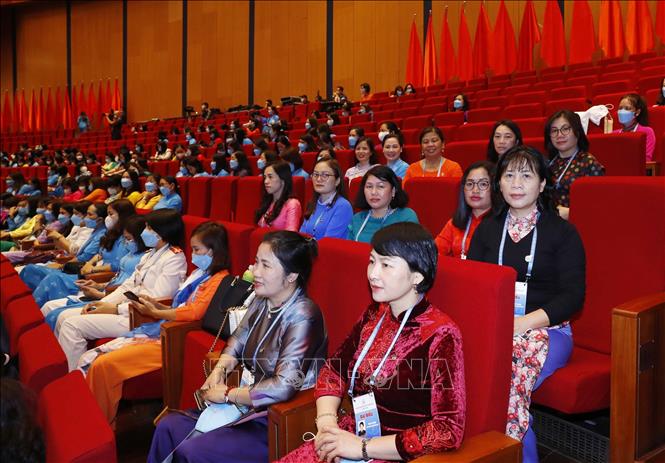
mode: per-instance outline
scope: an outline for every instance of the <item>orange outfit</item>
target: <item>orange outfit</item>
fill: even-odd
[[[419,161],[412,164],[408,167],[403,180],[403,186],[408,179],[416,177],[462,177],[463,173],[460,165],[456,162],[446,158],[442,158],[444,163],[441,167],[440,175],[438,175],[439,171],[438,167],[433,170],[424,170],[423,166],[424,164],[424,160]]]
[[[138,338],[135,343],[97,357],[89,368],[86,378],[88,385],[110,424],[115,419],[119,402],[122,396],[123,384],[125,380],[162,368],[162,359],[161,344],[159,339]],[[201,319],[206,311],[223,278],[229,274],[224,270],[217,273],[199,286],[194,300],[190,300],[183,306],[176,309],[176,321],[189,321]]]
[[[101,202],[105,201],[108,197],[108,192],[104,189],[98,188],[94,190],[89,194],[82,199],[85,200],[90,201],[94,203],[97,202]]]
[[[460,258],[462,251],[462,243],[466,229],[460,229],[456,227],[450,219],[445,225],[435,240],[436,245],[438,249],[439,254],[453,257]],[[468,235],[464,244],[464,254],[467,255],[474,232],[483,219],[489,212],[488,211],[477,217],[471,213],[471,223],[469,229]]]

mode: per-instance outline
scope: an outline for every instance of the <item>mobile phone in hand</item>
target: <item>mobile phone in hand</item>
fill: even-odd
[[[130,291],[126,291],[125,293],[124,291],[124,296],[130,300],[135,302],[139,302],[139,298],[137,295]]]
[[[202,411],[206,409],[208,406],[207,402],[203,399],[203,394],[201,390],[197,389],[194,393],[194,397],[198,410]]]

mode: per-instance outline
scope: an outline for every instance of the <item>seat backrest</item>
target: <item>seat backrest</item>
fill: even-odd
[[[187,213],[189,193],[189,181],[192,179],[189,177],[177,177],[176,179],[178,186],[180,196],[182,200],[182,213],[185,214]]]
[[[445,224],[452,216],[456,210],[460,179],[441,177],[439,178],[427,177],[409,179],[405,185],[405,189],[409,197],[409,207],[415,211],[421,224],[431,232],[433,236],[437,236]]]
[[[262,197],[264,189],[263,184],[263,177],[255,176],[239,177],[236,184],[236,196],[234,206],[234,222],[251,225],[255,224],[254,218],[255,212],[259,207]]]
[[[447,143],[445,146],[445,156],[450,159],[460,164],[460,165],[463,170],[473,163],[477,161],[485,160],[487,156],[487,140],[475,140],[471,141],[463,141]]]
[[[292,176],[293,190],[293,196],[299,200],[301,204],[301,206],[305,204],[304,202],[305,194],[305,178],[300,176]]]
[[[487,107],[476,109],[472,109],[467,112],[467,118],[469,123],[474,123],[490,121],[493,123],[501,116],[502,107],[498,106],[494,106],[492,107]]]
[[[503,118],[508,119],[538,118],[543,117],[543,104],[539,102],[534,103],[514,104],[505,107],[502,112]]]
[[[447,112],[435,114],[434,119],[434,123],[436,126],[457,125],[462,125],[464,122],[464,114],[461,110],[456,112]]]
[[[545,102],[545,114],[550,115],[559,110],[568,109],[572,111],[584,111],[588,109],[589,105],[584,98],[570,98],[572,99],[552,100]]]
[[[428,295],[431,302],[450,316],[459,327],[462,335],[465,367],[466,401],[466,425],[465,436],[469,437],[488,430],[505,431],[511,369],[513,313],[515,272],[512,268],[440,256],[435,284]]]
[[[187,214],[203,217],[208,217],[210,210],[210,203],[211,197],[210,190],[212,177],[196,177],[189,180],[187,184]]]
[[[590,146],[589,150],[599,161],[605,168],[605,174],[609,176],[641,176],[645,174],[645,169],[646,135],[643,133],[621,133],[617,134],[600,134],[588,136]]]
[[[112,463],[117,462],[115,436],[81,373],[76,370],[46,386],[39,395],[38,406],[38,417],[43,431],[47,462],[105,462]]]
[[[529,138],[542,137],[544,132],[544,128],[546,121],[546,117],[529,117],[531,118],[517,119],[513,119],[515,123],[517,123],[522,133],[522,138]]]
[[[232,219],[233,207],[236,197],[236,182],[239,177],[228,176],[223,177],[213,177],[210,184],[210,207],[208,216],[212,219],[217,220],[229,221]]]
[[[662,240],[665,235],[665,177],[584,177],[573,183],[571,190],[571,203],[570,220],[577,228],[585,247],[586,259],[586,294],[584,308],[572,322],[575,344],[579,346],[606,354],[610,353],[611,312],[614,307],[638,297],[665,290],[665,247]]]
[[[457,128],[455,132],[455,141],[484,140],[488,140],[494,123],[489,121],[487,122],[471,123],[463,125]]]
[[[250,246],[250,237],[255,228],[254,226],[225,221],[219,221],[226,228],[228,237],[228,243],[231,259],[231,265],[230,272],[234,275],[241,275],[254,260],[254,256],[249,254]]]

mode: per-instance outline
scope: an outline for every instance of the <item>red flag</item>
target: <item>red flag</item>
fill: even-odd
[[[649,7],[645,0],[636,0],[628,2],[625,43],[628,50],[631,54],[647,52],[652,50],[654,46],[654,41],[652,23]]]
[[[660,1],[657,2],[656,19],[656,35],[661,39],[661,43],[665,43],[665,2]]]
[[[94,82],[91,82],[89,86],[87,105],[88,111],[87,115],[91,123],[96,127],[95,122],[96,113],[98,108],[94,93]]]
[[[411,28],[406,73],[406,83],[410,83],[417,87],[422,86],[423,81],[422,77],[423,63],[423,57],[416,26],[414,18]]]
[[[517,58],[517,54],[514,29],[503,0],[501,1],[492,37],[492,52],[490,58],[491,67],[496,75],[512,73],[515,70]]]
[[[74,114],[75,114],[72,110],[69,93],[68,91],[65,91],[64,98],[64,103],[62,112],[61,116],[64,129],[70,129],[74,127]],[[75,90],[71,94],[75,96]]]
[[[5,95],[3,105],[3,109],[1,117],[0,126],[0,131],[4,133],[10,132],[12,123],[12,110],[9,95],[9,91],[5,89]]]
[[[27,125],[25,129],[26,132],[30,132],[33,131],[36,125],[37,105],[34,88],[31,92],[30,103],[28,110]]]
[[[518,45],[517,68],[520,71],[528,71],[534,69],[533,54],[533,49],[536,43],[540,42],[541,37],[532,0],[527,0],[521,24]]]
[[[599,45],[603,51],[606,57],[622,57],[624,54],[624,36],[622,16],[620,6],[617,0],[602,0],[600,8],[599,31]]]
[[[77,110],[76,115],[82,112],[86,112],[86,115],[89,111],[88,101],[85,96],[85,85],[82,81],[79,88],[79,96],[77,102]]]
[[[101,127],[103,120],[103,113],[107,110],[108,106],[106,106],[105,102],[105,98],[103,92],[103,81],[100,79],[98,89],[97,110],[97,114],[96,118],[97,122],[97,127]]]
[[[545,17],[542,32],[542,38],[540,52],[541,57],[549,67],[562,66],[566,64],[566,49],[563,22],[558,2],[550,1],[546,3]]]
[[[56,127],[55,114],[55,110],[54,106],[50,86],[49,88],[46,101],[45,120],[45,126],[47,130],[54,130]]]
[[[54,115],[54,129],[57,130],[62,124],[62,99],[60,87],[58,85],[56,92],[55,100]]]
[[[569,58],[569,63],[591,62],[593,53],[596,49],[596,41],[593,17],[587,0],[576,0],[574,3],[570,41],[574,45],[570,47]]]
[[[26,103],[25,90],[22,88],[21,93],[20,110],[19,110],[21,126],[21,131],[25,132],[29,131],[29,109]]]
[[[426,87],[436,84],[438,79],[438,71],[436,51],[432,22],[432,15],[430,14],[429,16],[426,35],[425,46],[423,81],[423,85]]]
[[[118,79],[116,78],[115,80],[113,98],[111,106],[115,109],[119,109],[122,107],[121,100],[118,83]]]
[[[472,48],[470,35],[466,20],[464,8],[462,8],[461,12],[459,29],[458,32],[458,41],[457,70],[461,81],[470,80],[473,76],[473,71]]]
[[[488,16],[484,7],[484,3],[481,3],[476,29],[473,47],[473,77],[484,77],[486,71],[489,67],[489,62],[490,32]]]
[[[39,99],[37,105],[37,109],[36,124],[34,130],[39,131],[44,130],[44,118],[45,114],[43,94],[43,90],[44,89],[40,88],[39,95]]]
[[[439,79],[441,83],[446,83],[451,78],[456,75],[455,62],[455,56],[448,20],[448,9],[446,5],[442,24],[440,51],[439,68]]]
[[[21,129],[21,123],[22,125],[21,116],[21,112],[19,94],[18,90],[15,90],[13,97],[13,115],[12,120],[13,122],[12,127],[12,131],[17,134]]]

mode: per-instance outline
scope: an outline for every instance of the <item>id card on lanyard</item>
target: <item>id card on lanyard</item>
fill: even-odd
[[[532,274],[533,267],[535,260],[535,254],[537,242],[537,221],[535,226],[534,226],[530,252],[531,253],[524,258],[528,262],[525,282],[515,282],[515,292],[514,315],[516,317],[526,315],[526,307],[528,287],[528,282]],[[503,233],[500,245],[498,259],[498,265],[503,265],[503,256],[507,232],[508,220],[508,215],[506,215],[503,229]]]

